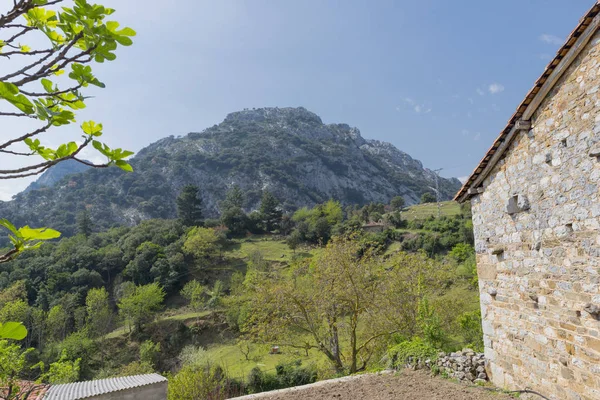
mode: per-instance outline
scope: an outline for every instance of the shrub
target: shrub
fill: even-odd
[[[392,347],[388,351],[389,367],[399,369],[403,367],[407,364],[415,364],[419,362],[423,362],[428,359],[435,361],[437,358],[438,350],[426,343],[420,337],[416,337],[410,340],[402,342]]]

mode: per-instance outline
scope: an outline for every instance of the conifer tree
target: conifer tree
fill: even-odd
[[[176,201],[178,217],[179,217],[184,225],[189,226],[198,226],[202,224],[203,217],[202,214],[202,201],[198,194],[199,188],[193,185],[185,185],[181,191]]]
[[[264,191],[262,196],[259,210],[264,229],[268,232],[272,231],[275,229],[277,229],[282,218],[282,212],[279,206],[280,204],[278,200],[268,191]]]

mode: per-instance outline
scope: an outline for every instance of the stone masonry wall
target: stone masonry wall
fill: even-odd
[[[473,214],[487,370],[491,380],[498,386],[510,389],[531,388],[553,399],[599,400],[600,396],[600,200],[599,196],[600,168],[599,155],[600,127],[600,36],[597,32],[588,45],[566,72],[532,118],[532,129],[518,135],[503,159],[496,166],[484,183],[485,192],[472,198]]]

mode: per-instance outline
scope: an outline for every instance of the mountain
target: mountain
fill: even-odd
[[[74,160],[67,160],[54,165],[45,172],[35,181],[30,184],[23,192],[25,193],[30,191],[53,186],[66,176],[83,172],[91,167],[78,162]]]
[[[219,214],[219,203],[230,188],[237,184],[246,192],[246,210],[257,209],[262,190],[270,190],[282,203],[285,210],[292,210],[334,198],[345,204],[363,204],[371,202],[388,202],[393,196],[402,195],[408,204],[417,203],[422,193],[435,189],[435,173],[423,167],[422,163],[388,143],[364,139],[358,130],[345,124],[324,124],[318,115],[301,108],[262,108],[230,113],[223,122],[199,133],[190,133],[184,137],[167,137],[144,148],[130,161],[136,172],[126,173],[116,168],[93,169],[63,178],[57,185],[18,194],[11,202],[0,202],[0,214],[20,225],[51,226],[67,235],[73,234],[76,214],[85,207],[89,210],[95,223],[101,227],[123,224],[133,224],[147,218],[171,218],[176,216],[175,200],[181,187],[190,183],[200,187],[206,216],[215,217]],[[442,199],[450,199],[460,186],[459,180],[438,178]]]

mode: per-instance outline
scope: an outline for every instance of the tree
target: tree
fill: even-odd
[[[20,167],[0,171],[0,179],[14,179],[37,175],[62,161],[70,159],[94,167],[106,167],[114,165],[130,172],[133,168],[124,160],[133,153],[119,148],[113,149],[98,140],[103,132],[102,124],[91,121],[84,121],[81,126],[83,140],[61,144],[55,148],[43,146],[40,141],[57,128],[75,123],[77,111],[84,108],[87,97],[83,95],[83,90],[91,85],[101,88],[105,86],[92,72],[91,63],[115,60],[117,45],[130,46],[135,32],[129,28],[119,29],[119,22],[104,20],[115,11],[100,5],[91,5],[85,0],[75,0],[75,7],[60,7],[49,9],[42,6],[61,4],[64,0],[20,0],[4,3],[0,12],[0,34],[4,39],[0,47],[0,57],[4,58],[3,65],[3,74],[0,78],[0,97],[10,109],[1,111],[0,116],[7,119],[24,121],[23,131],[5,135],[0,143],[0,153],[16,160]],[[17,228],[7,220],[0,218],[0,225],[9,231],[13,248],[0,256],[0,263],[9,261],[23,251],[39,247],[43,241],[59,237],[60,233],[52,229],[23,227]],[[81,151],[91,145],[106,158],[104,163],[94,164],[79,158]],[[31,156],[42,159],[30,161]]]
[[[69,328],[69,322],[70,316],[65,310],[62,305],[56,305],[50,309],[47,319],[47,324],[50,335],[54,340],[59,341],[64,339],[67,335]]]
[[[287,239],[286,242],[288,246],[294,253],[295,255],[296,250],[301,243],[302,242],[302,238],[300,232],[296,231],[293,231]]]
[[[189,232],[183,246],[184,253],[192,256],[198,260],[207,259],[216,255],[219,249],[219,243],[221,239],[214,229],[210,228],[195,227]]]
[[[263,227],[268,233],[278,228],[280,222],[282,217],[282,212],[279,206],[280,204],[278,200],[268,191],[264,191],[262,196],[260,205],[259,212],[261,216]]]
[[[85,209],[77,215],[77,229],[78,233],[83,235],[87,237],[91,235],[93,228],[93,223],[91,219],[90,215],[87,209]]]
[[[189,226],[197,226],[201,225],[203,220],[202,211],[202,201],[199,195],[199,187],[192,185],[185,185],[182,189],[177,199],[176,198],[177,212],[178,216],[184,225]]]
[[[100,337],[108,333],[111,327],[112,313],[110,307],[108,293],[104,287],[97,289],[89,289],[86,299],[86,307],[88,332],[94,337]]]
[[[181,291],[181,295],[188,300],[190,305],[193,310],[197,312],[201,310],[204,306],[206,302],[206,294],[207,290],[206,287],[201,284],[196,280],[192,280],[185,284],[185,285]]]
[[[238,185],[235,185],[227,192],[225,200],[221,202],[221,206],[222,212],[229,209],[234,208],[238,208],[242,209],[244,205],[244,193]]]
[[[228,228],[230,235],[235,236],[240,236],[246,233],[247,224],[248,218],[242,209],[238,207],[227,208],[221,215],[221,220],[222,224]]]
[[[394,333],[407,334],[416,333],[418,306],[422,299],[444,288],[440,275],[433,263],[420,256],[400,254],[387,261],[364,249],[358,241],[345,238],[336,238],[331,241],[313,264],[309,260],[293,267],[288,271],[275,270],[268,276],[254,282],[255,287],[249,321],[243,326],[244,331],[263,341],[304,349],[316,349],[324,354],[338,372],[353,373],[365,369],[376,348]]]
[[[119,301],[118,306],[121,315],[128,324],[133,324],[137,331],[141,331],[144,325],[151,321],[156,313],[160,308],[165,297],[165,293],[158,283],[154,283],[142,286],[135,286],[131,292],[127,294]]]
[[[403,209],[405,205],[405,201],[403,197],[401,196],[396,196],[392,198],[390,202],[390,206],[395,210],[401,210]]]
[[[422,194],[420,202],[423,204],[436,202],[436,197],[430,192],[426,192]]]

